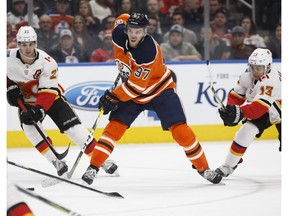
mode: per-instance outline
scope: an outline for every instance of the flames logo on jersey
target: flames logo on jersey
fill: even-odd
[[[18,83],[20,87],[21,91],[22,95],[23,93],[24,98],[28,99],[32,97],[38,98],[37,97],[38,93],[38,89],[39,81],[37,80],[33,80],[31,81],[24,83],[26,82],[20,82]]]
[[[121,75],[122,78],[128,79],[131,73],[131,70],[129,66],[123,62],[118,60],[115,60],[115,61],[117,65],[118,70]]]

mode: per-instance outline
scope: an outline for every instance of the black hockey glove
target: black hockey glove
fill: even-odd
[[[35,121],[35,123],[39,121],[44,119],[45,115],[45,110],[39,105],[37,105],[27,110],[27,112],[22,111],[20,115],[21,122],[25,123],[23,124],[32,125]]]
[[[11,85],[7,88],[7,99],[8,103],[12,106],[18,107],[18,105],[17,100],[20,99],[23,101],[23,97],[20,91],[19,87],[16,83]]]
[[[119,99],[115,96],[108,90],[106,90],[104,94],[100,98],[98,106],[99,109],[103,108],[104,112],[103,114],[105,115],[109,113],[111,111],[116,111],[118,109],[118,105],[117,104],[119,101]]]
[[[235,105],[227,105],[226,108],[227,109],[219,108],[218,112],[219,110],[220,117],[221,117],[223,121],[225,126],[235,126],[242,120],[244,115],[243,116],[243,112],[240,107],[241,106]]]

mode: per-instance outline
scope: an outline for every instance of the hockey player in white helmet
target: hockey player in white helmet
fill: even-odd
[[[237,132],[232,143],[225,161],[223,165],[216,169],[217,172],[224,177],[229,176],[243,160],[242,158],[246,150],[252,142],[255,136],[259,138],[265,129],[266,129],[274,124],[278,130],[280,146],[278,151],[281,151],[281,72],[272,66],[272,56],[271,51],[267,49],[258,48],[253,51],[248,60],[248,68],[241,74],[236,86],[231,91],[228,96],[227,107],[218,109],[225,126],[235,126],[243,119],[243,124]]]
[[[7,50],[7,101],[12,106],[19,107],[18,98],[26,105],[27,113],[19,110],[21,126],[26,136],[40,153],[49,161],[54,165],[59,176],[63,175],[69,169],[64,161],[58,160],[45,141],[33,125],[35,121],[44,133],[44,131],[41,123],[47,114],[55,123],[61,132],[63,132],[75,143],[82,148],[88,137],[89,133],[82,125],[78,117],[65,98],[62,94],[62,89],[58,83],[58,68],[57,64],[53,58],[43,51],[37,48],[37,35],[31,26],[24,26],[19,29],[16,37],[18,48]],[[92,153],[96,143],[95,138],[91,139],[84,152],[89,157]],[[117,169],[117,165],[111,162],[109,166],[105,166],[105,171],[111,174]]]

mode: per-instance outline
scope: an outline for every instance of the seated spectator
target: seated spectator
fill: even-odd
[[[275,59],[281,59],[281,25],[279,22],[279,25],[278,23],[272,33],[267,42],[267,47],[272,53],[272,57]]]
[[[162,35],[157,32],[158,24],[158,19],[154,16],[151,15],[148,19],[149,19],[149,23],[147,29],[148,34],[152,36],[158,43],[159,44],[161,44],[163,40],[162,37]]]
[[[68,29],[72,27],[73,23],[73,17],[74,16],[70,15],[70,1],[72,0],[56,0],[56,5],[55,9],[51,9],[47,11],[46,12],[45,14],[49,15],[52,19],[52,28],[55,33],[58,34],[60,33],[62,29]]]
[[[174,12],[174,11],[178,9],[182,10],[184,8],[184,4],[183,0],[160,0],[160,6],[161,4],[160,11],[160,12],[164,14],[168,14],[171,17]]]
[[[77,15],[80,15],[84,17],[85,19],[85,23],[87,27],[88,32],[92,35],[98,34],[99,33],[101,29],[101,25],[100,20],[96,17],[93,16],[92,11],[90,6],[89,1],[85,0],[81,0],[79,4],[79,9]]]
[[[63,29],[60,33],[60,41],[56,46],[52,47],[49,53],[58,63],[73,63],[84,62],[88,62],[88,57],[85,51],[80,47],[78,43],[74,43],[74,39],[71,30],[67,29]]]
[[[207,31],[208,35],[207,33],[209,43],[210,53],[210,58],[208,59],[215,60],[221,60],[228,59],[230,54],[229,49],[229,48],[224,41],[213,37],[211,28],[208,28]],[[202,27],[200,37],[198,42],[195,46],[196,48],[202,56],[202,57],[206,56],[204,55],[205,47],[205,43],[204,43],[206,31],[205,27]]]
[[[244,30],[245,35],[244,44],[249,45],[253,45],[258,48],[266,48],[266,45],[264,41],[263,37],[262,37],[258,34],[257,33],[257,29],[255,24],[251,18],[252,17],[244,16],[240,21],[240,26],[242,26]]]
[[[185,21],[184,26],[189,29],[195,32],[197,36],[197,38],[199,38],[200,30],[203,25],[204,25],[204,21],[203,12],[200,4],[200,0],[184,0],[184,7],[182,11],[183,16]]]
[[[209,3],[209,11],[210,21],[213,21],[215,17],[216,13],[216,11],[217,11],[221,8],[223,7],[222,1],[220,0],[210,0]]]
[[[196,35],[195,32],[184,27],[185,20],[184,19],[183,15],[181,11],[177,11],[173,13],[172,18],[172,23],[175,24],[181,25],[183,28],[184,41],[191,43],[193,45],[195,45],[197,43],[197,39],[198,40]],[[167,32],[163,37],[163,41],[166,42],[168,41],[169,35],[171,33]]]
[[[85,24],[85,18],[80,15],[76,15],[74,18],[73,26],[72,26],[71,30],[76,43],[78,43],[87,54],[87,56],[90,56],[93,50],[102,46],[102,42],[96,34],[92,35],[90,35]]]
[[[119,3],[118,7],[117,5],[116,13],[117,15],[115,16],[118,16],[124,13],[130,14],[134,11],[131,10],[133,9],[132,6],[132,1],[134,0],[120,0]]]
[[[230,49],[230,59],[243,59],[247,60],[251,54],[256,48],[254,45],[248,45],[244,44],[244,41],[245,35],[243,27],[239,26],[235,26],[232,30],[231,44]]]
[[[168,42],[161,43],[160,47],[161,47],[164,59],[168,61],[186,61],[197,60],[201,60],[201,56],[200,54],[192,44],[184,41],[183,28],[181,25],[176,24],[171,27],[171,28],[169,32],[169,38]]]
[[[116,16],[112,15],[108,15],[110,16],[105,17],[102,22],[102,29],[99,33],[99,35],[98,35],[101,40],[103,40],[103,35],[106,29],[107,30],[114,28],[115,23],[116,19]]]
[[[158,31],[159,34],[163,34],[169,31],[169,30],[171,26],[172,25],[171,20],[168,14],[162,13],[160,11],[160,5],[159,0],[147,0],[147,16],[149,17],[153,15],[154,16],[158,19],[159,22]]]
[[[103,44],[102,48],[98,48],[93,51],[90,57],[90,62],[109,62],[114,61],[114,51],[113,47],[114,45],[112,41],[112,29],[108,30],[106,30],[103,35]]]
[[[12,0],[12,9],[7,14],[7,21],[9,21],[12,26],[13,31],[16,31],[16,33],[21,26],[26,26],[28,25],[28,21],[27,6],[26,0]],[[39,19],[37,15],[33,13],[32,22],[32,26],[34,29],[38,29],[39,27]]]
[[[93,0],[89,1],[89,5],[90,4],[93,16],[98,18],[102,24],[102,20],[106,17],[110,15],[114,15],[115,13],[115,11],[111,4],[111,2],[107,0]]]
[[[50,16],[45,14],[40,17],[39,26],[41,27],[38,29],[36,29],[37,37],[37,47],[48,53],[51,48],[52,47],[59,42],[59,38],[58,34],[55,33],[52,28],[52,20]]]
[[[231,33],[231,29],[229,28],[227,23],[228,11],[224,8],[219,8],[215,13],[214,19],[213,20],[210,24],[213,34],[213,37],[215,37],[224,41],[225,41],[227,46],[230,46]]]
[[[16,35],[18,33],[12,30],[12,26],[10,22],[8,20],[7,23],[7,34],[6,43],[7,41],[6,48],[8,49],[17,48],[17,44]]]

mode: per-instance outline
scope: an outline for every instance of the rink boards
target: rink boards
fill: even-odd
[[[201,141],[212,141],[231,140],[239,127],[224,127],[217,111],[218,105],[209,87],[210,78],[208,72],[207,67],[205,62],[182,62],[177,64],[168,64],[168,67],[174,71],[177,77],[177,92],[181,98],[187,119],[187,123],[195,131],[197,138]],[[109,89],[117,75],[117,67],[112,63],[110,64],[63,64],[59,66],[59,82],[65,90],[65,97],[69,100],[86,128],[91,128],[98,115],[97,103],[100,97],[106,89]],[[152,111],[146,111],[141,113],[126,133],[118,143],[147,143],[174,142],[169,132],[162,131],[160,122],[156,114]],[[226,103],[228,93],[234,86],[241,72],[247,68],[247,61],[232,61],[222,62],[212,61],[211,67],[213,74],[213,79],[214,87],[221,99]],[[7,105],[7,114],[9,117],[9,122],[7,122],[7,147],[23,147],[32,146],[23,133],[19,124],[17,109]],[[60,134],[55,124],[47,117],[43,123],[47,133],[53,140],[53,144],[57,146],[67,145],[69,140],[64,134]],[[277,132],[274,126],[265,131],[260,139],[273,139],[277,138]],[[103,129],[108,122],[108,116],[103,116],[95,133],[95,138],[99,138]],[[274,62],[275,67],[281,69],[281,62]]]

